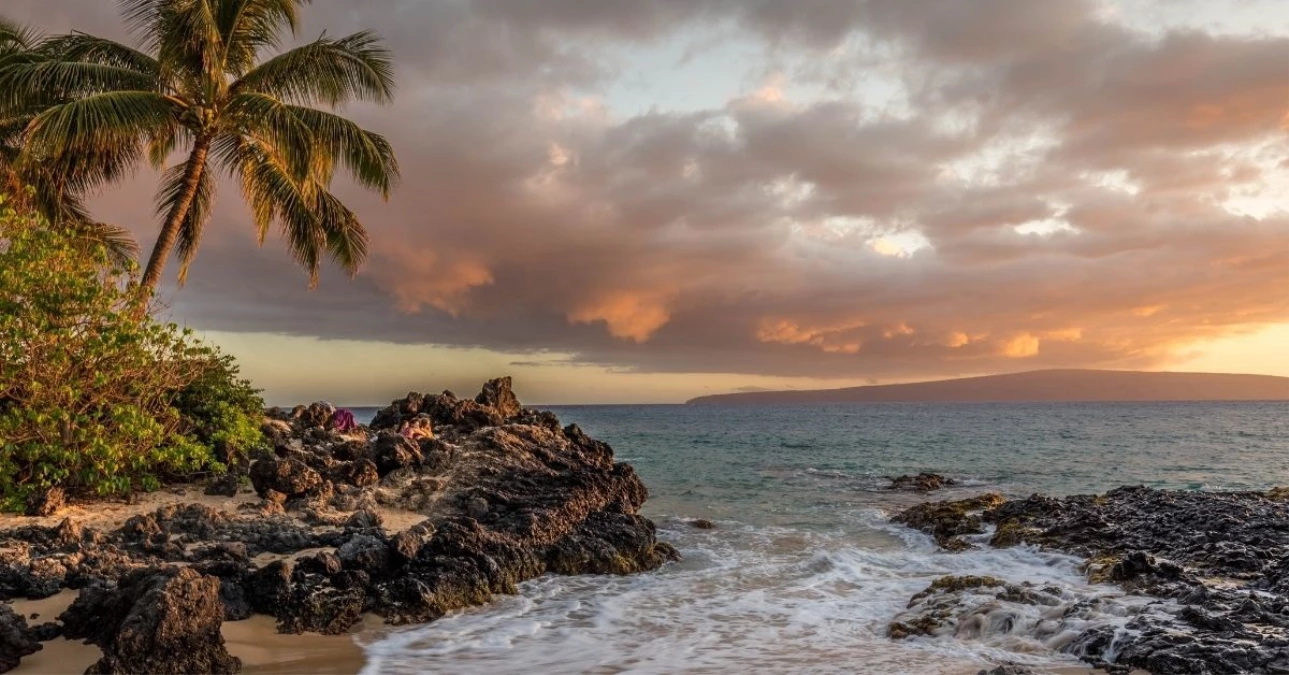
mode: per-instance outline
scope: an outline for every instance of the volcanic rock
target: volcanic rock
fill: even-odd
[[[512,379],[508,377],[501,377],[485,383],[482,390],[475,398],[475,402],[482,406],[493,409],[504,419],[508,419],[518,414],[522,407],[512,389]]]
[[[210,481],[203,493],[209,496],[220,496],[233,497],[237,495],[239,488],[239,478],[236,474],[231,473],[218,476]]]
[[[105,648],[98,672],[229,672],[235,665],[209,630],[220,621],[244,619],[254,613],[275,616],[280,631],[343,633],[369,611],[397,624],[431,621],[449,612],[517,592],[519,583],[543,574],[624,574],[650,570],[678,557],[673,547],[658,541],[653,523],[637,514],[649,493],[631,466],[614,460],[613,449],[571,425],[563,428],[554,413],[521,409],[505,379],[491,382],[474,399],[413,394],[377,414],[372,438],[342,437],[313,424],[321,408],[266,413],[281,439],[250,466],[250,479],[262,502],[230,502],[225,509],[184,503],[130,516],[122,526],[103,533],[68,519],[56,527],[29,525],[0,533],[0,599],[49,596],[69,587],[82,593],[62,619],[69,638],[91,640]],[[436,437],[413,440],[393,432],[404,420],[430,416]],[[392,521],[378,507],[417,512],[422,522],[401,532],[385,532]],[[300,558],[256,562],[267,553]],[[181,600],[192,616],[174,616]]]
[[[25,506],[25,515],[35,517],[46,517],[54,515],[66,505],[66,493],[61,487],[54,487],[33,493],[27,498]]]
[[[1085,568],[1091,582],[1117,584],[1130,592],[1160,599],[1137,608],[1123,629],[1104,626],[1081,629],[1063,649],[1093,664],[1117,670],[1136,668],[1153,673],[1289,673],[1289,509],[1283,491],[1255,492],[1168,491],[1126,486],[1101,495],[1077,495],[1058,499],[1037,495],[1002,503],[997,495],[957,502],[925,503],[896,515],[894,520],[932,534],[941,545],[952,550],[964,543],[961,534],[983,533],[990,524],[996,528],[990,543],[995,546],[1033,545],[1087,558]],[[892,625],[892,634],[915,634],[925,627],[920,621],[933,619],[938,627],[947,617],[962,615],[943,606],[924,607]],[[961,600],[946,597],[941,601],[957,608]],[[928,602],[915,598],[915,606]]]
[[[0,673],[7,672],[17,667],[22,658],[38,651],[42,648],[39,642],[32,634],[24,617],[15,613],[8,605],[0,604]]]
[[[891,479],[891,483],[886,489],[921,492],[928,492],[957,485],[959,481],[934,473],[923,472],[914,476],[904,475]]]
[[[252,464],[249,477],[258,495],[267,498],[269,491],[280,493],[288,499],[304,496],[310,491],[319,488],[323,482],[321,474],[299,461],[291,459],[283,460],[274,460],[262,459]]]
[[[220,630],[225,614],[219,598],[219,579],[205,576],[189,568],[148,570],[126,576],[118,588],[92,587],[85,589],[61,618],[67,638],[86,639],[103,648],[104,656],[85,672],[98,674],[119,673],[236,673],[240,668],[240,660],[228,654]]]

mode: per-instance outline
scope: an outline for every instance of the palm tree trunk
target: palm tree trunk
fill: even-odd
[[[208,154],[212,138],[204,136],[196,139],[186,167],[184,182],[184,191],[169,213],[149,259],[141,284],[151,296],[158,285],[183,222],[187,216],[197,193],[203,173],[206,169]]]

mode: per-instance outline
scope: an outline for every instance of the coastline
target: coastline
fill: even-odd
[[[369,426],[342,433],[331,428],[337,411],[326,403],[268,412],[262,430],[273,448],[203,485],[178,485],[127,500],[95,500],[66,504],[62,494],[41,496],[44,517],[0,515],[0,626],[5,632],[0,671],[16,665],[25,673],[84,671],[87,666],[99,672],[359,672],[366,661],[356,635],[378,635],[382,625],[423,625],[454,611],[517,593],[520,582],[546,575],[626,575],[656,569],[679,556],[671,545],[657,540],[655,525],[638,513],[649,492],[630,465],[615,460],[612,449],[551,414],[521,407],[507,377],[487,382],[477,398],[413,394],[381,411]]]
[[[221,629],[229,654],[242,660],[241,673],[248,675],[359,675],[368,661],[360,642],[360,635],[375,636],[387,625],[369,614],[350,634],[332,636],[315,634],[279,634],[271,617],[258,615],[242,621],[223,623]],[[83,671],[104,655],[99,647],[81,642],[59,638],[45,643],[41,651],[24,659],[10,675],[59,675]],[[28,616],[33,613],[52,618],[67,608],[78,594],[74,591],[64,591],[54,597],[36,601],[26,600],[14,601],[11,606],[17,612]],[[1098,671],[1091,666],[1072,666],[1043,670],[1048,675],[1084,675]],[[990,667],[982,663],[980,667],[965,668],[955,675],[975,675]],[[1147,671],[1135,670],[1131,673],[1143,673]]]
[[[239,658],[241,672],[359,673],[372,657],[411,670],[427,658],[450,670],[477,662],[484,672],[512,674],[526,665],[544,673],[564,662],[575,672],[648,666],[684,671],[692,664],[731,666],[762,649],[757,627],[792,626],[766,671],[799,661],[823,666],[870,661],[868,672],[909,672],[926,657],[925,672],[954,675],[1091,672],[1111,661],[1115,672],[1178,672],[1166,658],[1200,664],[1223,658],[1237,644],[1260,664],[1274,645],[1248,642],[1275,608],[1253,583],[1232,585],[1237,565],[1259,565],[1272,585],[1289,579],[1269,563],[1282,540],[1255,523],[1289,522],[1289,494],[1282,490],[1215,492],[1124,487],[1101,493],[1025,497],[963,473],[902,475],[816,470],[817,457],[800,458],[789,472],[763,462],[751,471],[807,497],[786,511],[799,521],[785,529],[776,517],[759,524],[740,514],[702,510],[711,493],[675,503],[676,484],[662,477],[659,501],[642,517],[643,482],[603,444],[541,412],[517,411],[499,423],[456,429],[445,412],[436,437],[414,444],[387,431],[409,413],[399,403],[381,412],[373,438],[333,438],[306,421],[295,422],[274,455],[260,455],[249,471],[255,494],[240,480],[226,497],[202,495],[207,486],[181,485],[126,501],[74,502],[48,518],[0,516],[3,597],[40,597],[61,588],[78,588],[91,607],[70,610],[61,630],[49,622],[76,594],[12,603],[45,648],[23,660],[18,673],[71,672],[124,654],[114,638],[125,601],[131,617],[186,621],[187,600],[175,614],[173,598],[207,583],[201,614],[220,664]],[[629,578],[630,573],[657,569],[662,539],[684,549],[687,560],[653,574]],[[1214,516],[1226,523],[1224,552],[1188,544],[1204,537]],[[507,596],[497,611],[458,611]],[[392,632],[373,613],[421,631]],[[85,632],[84,621],[101,616],[109,629]],[[725,465],[720,456],[699,454],[704,468]],[[665,640],[685,648],[661,655],[653,647]],[[1032,666],[998,670],[1011,657]],[[835,639],[813,646],[814,637],[834,631]],[[676,619],[657,627],[649,616]],[[149,643],[143,653],[170,653]],[[276,485],[291,497],[273,499]]]

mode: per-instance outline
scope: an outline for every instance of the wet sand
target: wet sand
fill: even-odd
[[[378,628],[380,622],[370,617],[356,628],[358,633],[336,636],[311,634],[299,635],[278,634],[272,617],[258,615],[244,621],[224,623],[222,629],[229,652],[243,661],[242,673],[279,674],[351,675],[360,672],[365,662],[363,650],[356,641],[356,634]]]

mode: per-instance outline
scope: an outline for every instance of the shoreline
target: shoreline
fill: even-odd
[[[104,672],[359,672],[367,662],[356,635],[378,635],[383,625],[416,625],[517,592],[518,583],[545,575],[628,575],[655,569],[680,556],[669,543],[657,541],[655,524],[638,513],[649,492],[630,464],[615,460],[612,448],[550,414],[521,406],[507,377],[488,381],[476,398],[412,393],[378,412],[369,425],[340,432],[332,427],[338,411],[324,403],[267,412],[261,430],[270,445],[203,485],[177,485],[129,499],[65,502],[61,491],[42,497],[45,517],[0,516],[0,599],[47,598],[0,605],[1,669],[17,664],[26,673],[83,671],[87,665]]]
[[[345,635],[293,634],[278,634],[273,618],[262,615],[256,615],[242,621],[224,622],[221,629],[229,654],[242,660],[241,674],[250,675],[358,675],[369,662],[360,641],[362,635],[375,635],[389,626],[370,614],[351,632]],[[100,648],[83,642],[59,638],[43,644],[42,650],[24,659],[9,675],[59,675],[82,672],[104,655]],[[77,591],[63,591],[56,596],[41,600],[21,600],[10,603],[15,611],[28,617],[33,612],[41,614],[40,620],[52,619],[64,610],[76,597]],[[1099,671],[1090,665],[1071,665],[1041,670],[1045,675],[1086,675]],[[954,675],[976,675],[982,670],[989,671],[991,666],[965,668]],[[1131,673],[1143,673],[1147,671],[1135,670]]]

